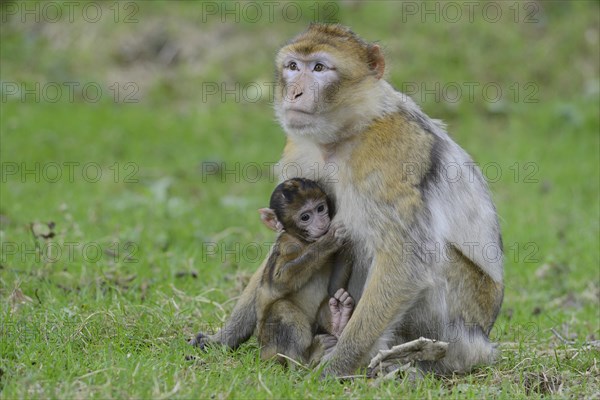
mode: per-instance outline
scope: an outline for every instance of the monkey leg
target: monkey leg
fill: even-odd
[[[317,334],[314,338],[311,346],[309,352],[309,360],[308,364],[312,367],[317,366],[324,356],[333,350],[337,344],[338,338],[331,334],[328,333],[324,334]]]
[[[425,280],[420,277],[415,277],[410,283],[403,278],[408,275],[396,270],[402,267],[398,259],[381,251],[370,267],[371,274],[356,308],[346,327],[339,338],[337,346],[323,361],[326,365],[323,371],[324,375],[343,376],[351,374],[362,363],[366,364],[370,358],[379,347],[380,340],[393,324],[412,306],[425,284]]]
[[[308,361],[310,349],[313,339],[313,329],[311,321],[300,309],[291,302],[285,299],[274,302],[266,313],[266,317],[263,321],[259,323],[258,332],[258,340],[261,347],[261,358],[264,360],[275,358],[282,364],[288,364],[288,360],[284,357],[278,356],[279,353],[296,361],[304,364]]]
[[[469,372],[476,365],[492,363],[497,351],[487,338],[501,305],[504,286],[490,277],[464,255],[457,253],[452,255],[449,265],[426,265],[415,257],[407,256],[399,263],[394,257],[378,255],[371,266],[371,274],[365,286],[363,294],[346,328],[342,333],[335,349],[325,357],[325,374],[340,376],[351,374],[357,367],[365,364],[374,353],[391,345],[403,343],[423,337],[448,343],[446,356],[438,361],[422,361],[416,365],[423,370],[440,374]],[[421,273],[408,275],[404,268]]]
[[[326,329],[329,333],[316,335],[311,346],[309,360],[309,364],[313,366],[318,364],[324,356],[328,354],[335,348],[339,337],[345,328],[354,309],[354,300],[345,289],[340,288],[328,302],[326,307],[321,307],[319,313],[328,315],[319,316],[320,326],[327,327]]]
[[[465,322],[462,315],[453,314],[448,306],[448,301],[454,296],[449,296],[445,289],[441,287],[428,289],[425,294],[406,314],[397,331],[392,343],[411,343],[421,337],[440,341],[436,343],[448,343],[445,356],[439,360],[421,357],[415,365],[424,372],[433,372],[440,375],[469,372],[475,365],[489,364],[494,360],[496,353],[495,347],[489,340],[487,335],[476,322]],[[403,354],[397,353],[394,357],[399,357]]]
[[[236,348],[251,337],[256,327],[257,322],[256,301],[256,296],[260,282],[268,257],[252,276],[247,286],[242,293],[231,314],[224,324],[222,328],[213,335],[207,335],[201,332],[193,339],[187,343],[204,349],[208,344],[219,344],[227,346],[231,348]]]
[[[501,306],[503,294],[503,284],[493,280],[471,261],[459,252],[450,256],[450,264],[445,270],[445,274],[438,278],[431,287],[424,291],[419,299],[408,312],[399,326],[397,343],[401,343],[422,337],[448,342],[447,352],[445,357],[437,361],[423,361],[416,364],[423,371],[431,371],[441,375],[468,372],[476,366],[492,363],[497,355],[496,346],[490,341],[488,336]]]

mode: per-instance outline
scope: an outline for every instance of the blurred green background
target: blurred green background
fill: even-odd
[[[305,397],[441,396],[452,395],[460,397],[545,395],[597,397],[600,321],[599,179],[600,9],[598,1],[448,2],[166,2],[29,2],[2,1],[0,35],[0,149],[1,171],[0,212],[2,327],[0,385],[1,397]],[[278,48],[314,20],[346,24],[368,41],[376,41],[384,48],[388,81],[409,95],[432,117],[444,120],[452,137],[472,155],[487,177],[500,215],[506,253],[506,292],[504,305],[492,336],[503,348],[500,363],[469,376],[442,380],[429,377],[412,388],[394,381],[375,386],[366,381],[320,384],[310,372],[288,371],[258,360],[254,340],[233,353],[215,350],[204,356],[186,347],[185,340],[198,330],[217,327],[229,313],[250,274],[259,265],[274,237],[260,225],[256,209],[265,206],[276,181],[271,172],[286,140],[272,113],[273,59]]]

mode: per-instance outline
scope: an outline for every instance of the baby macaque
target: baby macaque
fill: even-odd
[[[236,324],[245,325],[244,319],[256,318],[254,325],[261,348],[261,359],[275,358],[284,365],[289,357],[297,362],[314,364],[318,363],[326,352],[334,348],[354,309],[354,300],[343,287],[348,283],[349,265],[342,263],[333,263],[335,254],[344,244],[346,238],[344,226],[331,223],[333,209],[327,195],[315,181],[302,178],[294,178],[279,184],[271,195],[270,208],[260,208],[261,219],[266,226],[279,233],[266,264],[253,284],[254,290],[245,290],[241,297],[252,296],[241,303],[251,303],[256,314],[248,313],[240,314],[240,320],[236,320]],[[210,343],[226,344],[228,338],[234,338],[238,333],[233,330],[224,329],[213,335],[199,334],[189,343],[203,348]]]
[[[318,362],[324,351],[335,346],[354,309],[354,301],[342,287],[329,299],[328,289],[333,268],[333,257],[345,241],[345,229],[340,225],[331,225],[332,209],[325,193],[315,181],[301,178],[294,178],[281,183],[272,194],[269,208],[260,209],[261,218],[267,227],[279,233],[263,274],[257,293],[257,334],[261,350],[261,358],[266,359],[277,357],[281,363],[286,359],[276,355],[280,354],[301,362]]]

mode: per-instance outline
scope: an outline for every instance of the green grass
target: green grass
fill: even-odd
[[[414,385],[393,381],[377,384],[362,378],[351,382],[319,381],[316,373],[300,370],[286,371],[274,364],[260,361],[254,339],[233,352],[215,348],[204,355],[184,343],[198,330],[216,328],[225,319],[273,237],[260,224],[256,209],[264,206],[276,181],[269,177],[269,164],[277,161],[285,141],[266,95],[253,103],[250,92],[227,96],[209,95],[207,83],[232,87],[272,81],[273,56],[277,48],[307,24],[313,3],[302,4],[303,16],[296,24],[282,18],[279,7],[272,24],[265,20],[221,23],[219,16],[210,16],[205,23],[198,3],[137,2],[139,9],[122,9],[117,23],[107,2],[102,6],[106,17],[89,24],[77,13],[74,22],[44,23],[9,14],[13,3],[2,3],[0,79],[3,85],[0,120],[1,189],[0,194],[0,258],[1,338],[0,398],[370,398],[393,397],[512,398],[544,396],[598,398],[600,391],[599,349],[587,344],[600,338],[600,237],[599,6],[595,1],[504,3],[502,19],[492,24],[476,12],[472,24],[466,15],[456,23],[408,16],[401,3],[333,3],[336,18],[369,40],[379,40],[387,55],[389,80],[398,88],[448,88],[453,83],[466,90],[465,82],[499,85],[504,91],[499,102],[487,101],[477,88],[471,102],[464,92],[459,101],[445,101],[418,90],[412,95],[430,116],[445,119],[454,138],[484,167],[500,215],[506,250],[506,295],[493,335],[503,351],[499,363],[466,376],[441,379],[429,376]],[[8,82],[26,88],[64,82],[97,83],[103,90],[98,102],[90,102],[78,89],[72,102],[65,94],[54,104],[49,93],[24,98],[6,93]],[[514,3],[524,14],[534,4],[538,23],[514,22]],[[180,50],[174,62],[167,61],[155,51],[162,43]],[[123,13],[134,10],[137,23],[123,23]],[[45,239],[38,234],[49,232],[49,221],[55,222],[54,237]],[[121,92],[117,102],[110,88],[117,81]],[[261,179],[255,180],[256,166],[261,168]]]

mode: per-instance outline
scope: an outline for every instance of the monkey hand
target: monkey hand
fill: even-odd
[[[327,349],[325,353],[317,367],[321,371],[320,375],[320,379],[335,378],[343,379],[348,375],[335,370],[331,364],[332,358],[334,352],[332,351],[337,347],[335,346],[332,347]]]
[[[340,247],[348,238],[348,232],[346,228],[341,221],[337,221],[339,222],[334,222],[330,228],[330,231],[332,231],[337,243],[338,243]]]
[[[202,350],[204,351],[208,348],[207,347],[211,342],[209,336],[204,334],[200,332],[200,333],[197,334],[195,338],[189,340],[187,344],[198,347]]]
[[[347,231],[344,225],[340,222],[333,222],[325,235],[319,239],[324,247],[333,251],[338,250],[344,243],[347,239]]]
[[[329,334],[318,334],[320,335],[316,335],[314,340],[319,342],[318,343],[321,345],[325,355],[329,354],[333,348],[337,345],[338,338],[333,335]]]

